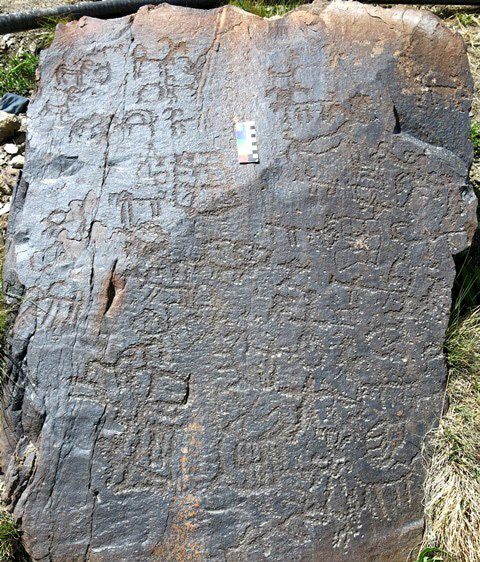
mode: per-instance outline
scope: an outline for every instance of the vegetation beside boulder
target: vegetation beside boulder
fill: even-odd
[[[426,484],[426,501],[425,505],[426,527],[424,539],[424,546],[435,546],[443,550],[458,562],[478,562],[480,558],[480,360],[480,308],[477,308],[464,318],[450,327],[446,342],[446,353],[449,369],[449,378],[447,387],[449,406],[432,438],[426,451],[429,469]],[[439,560],[449,560],[445,557]]]
[[[20,554],[21,546],[20,533],[15,524],[13,517],[3,505],[0,505],[0,562],[18,562],[24,559],[21,553]]]

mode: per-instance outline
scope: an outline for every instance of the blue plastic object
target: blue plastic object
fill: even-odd
[[[16,94],[10,93],[5,93],[0,99],[0,110],[8,113],[12,113],[16,115],[26,112],[27,107],[29,102],[28,98]]]

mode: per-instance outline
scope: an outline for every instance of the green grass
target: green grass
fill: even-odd
[[[453,305],[450,317],[450,325],[457,324],[461,318],[465,316],[480,304],[480,255],[479,257],[480,250],[476,250],[469,248],[454,257],[456,265],[457,273],[452,291],[453,301]]]
[[[14,561],[18,559],[17,554],[20,543],[20,534],[16,526],[12,515],[4,509],[0,509],[0,562]]]
[[[455,15],[459,23],[463,25],[463,26],[476,25],[476,21],[474,15],[475,14],[467,13],[459,13]]]
[[[254,14],[258,16],[267,18],[275,16],[281,16],[305,3],[303,2],[280,2],[273,0],[230,0],[229,4],[239,7],[246,11]]]
[[[474,122],[471,127],[471,129],[470,138],[474,148],[474,153],[475,157],[480,157],[480,123],[478,122]]]
[[[0,505],[0,562],[19,562],[25,560],[24,553],[22,546],[20,533],[15,524],[13,517],[3,505]],[[4,485],[0,483],[0,493],[3,493]]]
[[[0,512],[0,562],[14,561],[17,560],[17,553],[20,542],[20,534],[15,525],[12,515],[6,511],[2,510]]]
[[[7,92],[15,93],[21,95],[29,96],[35,86],[35,76],[39,61],[39,55],[26,52],[16,56],[5,59],[0,62],[0,96]]]
[[[66,24],[75,19],[71,16],[64,17],[49,17],[44,19],[41,26],[41,29],[38,35],[38,47],[40,51],[49,47],[53,41],[57,25],[62,24]]]
[[[54,37],[56,26],[59,24],[66,24],[74,18],[64,17],[62,18],[49,18],[44,21],[41,28],[36,35],[37,48],[35,52],[27,52],[19,53],[14,56],[6,57],[0,60],[0,96],[7,92],[14,93],[20,95],[29,96],[35,88],[36,72],[39,62],[39,52],[44,49],[50,46]]]
[[[416,562],[447,562],[450,558],[446,552],[440,549],[436,548],[430,548],[426,547],[420,552]]]

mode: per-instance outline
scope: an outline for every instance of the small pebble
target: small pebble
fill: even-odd
[[[9,212],[11,205],[10,201],[9,201],[0,208],[0,216],[2,216]]]
[[[16,155],[18,152],[18,148],[15,144],[9,143],[8,143],[4,145],[4,151],[11,155]]]
[[[11,160],[10,164],[13,168],[18,169],[22,169],[24,165],[25,158],[21,155],[17,155]]]
[[[6,112],[0,110],[0,141],[10,139],[16,134],[19,129],[21,125],[21,120],[16,116]]]

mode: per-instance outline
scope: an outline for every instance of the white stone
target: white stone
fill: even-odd
[[[18,148],[15,144],[11,143],[7,143],[9,144],[5,144],[3,148],[6,153],[12,155],[16,155],[18,152]]]
[[[25,158],[21,155],[17,155],[11,160],[10,164],[13,168],[18,169],[22,169],[24,165]]]
[[[3,205],[0,209],[0,216],[2,216],[8,213],[10,209],[11,205],[11,202],[9,201]]]

